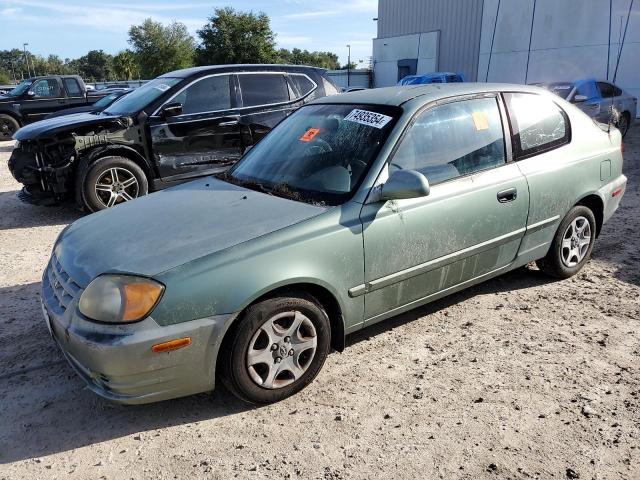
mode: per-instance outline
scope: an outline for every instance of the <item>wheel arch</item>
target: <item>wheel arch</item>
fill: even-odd
[[[98,146],[87,152],[83,152],[81,157],[88,165],[99,159],[108,156],[121,156],[133,161],[141,167],[149,180],[153,178],[153,170],[147,159],[135,149],[125,145],[111,144]]]
[[[596,222],[596,237],[598,237],[602,228],[603,224],[604,216],[604,201],[599,195],[595,193],[591,193],[583,197],[576,202],[574,206],[581,205],[589,208],[593,212]]]
[[[275,286],[265,291],[260,292],[254,297],[247,301],[226,329],[221,340],[219,349],[217,353],[217,359],[221,356],[234,336],[240,322],[243,312],[250,306],[256,303],[275,296],[285,295],[291,292],[297,292],[306,293],[313,297],[325,310],[329,319],[331,331],[331,335],[330,344],[333,349],[339,352],[343,351],[345,347],[345,330],[343,314],[343,310],[337,297],[333,294],[329,288],[320,284],[307,281],[297,281],[286,284]],[[218,370],[220,362],[216,360],[216,370]]]
[[[4,115],[8,116],[12,118],[18,123],[19,127],[23,127],[24,126],[24,122],[21,116],[15,112],[10,110],[0,110],[0,115]]]

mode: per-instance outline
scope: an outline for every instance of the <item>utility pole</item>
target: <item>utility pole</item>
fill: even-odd
[[[28,76],[31,77],[31,73],[28,59],[26,47],[26,46],[30,45],[27,43],[23,43],[24,58],[28,71]]]
[[[351,47],[350,45],[346,45],[348,49],[348,55],[347,74],[347,87],[351,86],[350,85],[350,71],[351,67],[350,54]]]

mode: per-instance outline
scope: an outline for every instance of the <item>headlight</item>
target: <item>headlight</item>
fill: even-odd
[[[84,316],[97,321],[116,323],[134,322],[142,319],[148,315],[158,302],[164,290],[164,285],[148,278],[124,275],[108,274],[96,277],[82,293],[79,303],[79,310]]]

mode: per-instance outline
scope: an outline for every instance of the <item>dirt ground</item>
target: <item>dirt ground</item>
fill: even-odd
[[[152,405],[127,407],[107,403],[86,389],[50,339],[41,317],[38,294],[40,278],[59,230],[80,215],[69,207],[36,207],[22,204],[16,196],[19,187],[5,167],[12,143],[0,144],[0,479],[283,478],[366,479],[371,478],[640,479],[640,187],[640,126],[636,126],[626,140],[625,171],[630,181],[622,206],[599,238],[592,259],[580,275],[566,281],[551,281],[534,268],[522,269],[378,325],[351,337],[346,352],[331,354],[321,374],[305,392],[276,405],[252,409],[222,391]]]

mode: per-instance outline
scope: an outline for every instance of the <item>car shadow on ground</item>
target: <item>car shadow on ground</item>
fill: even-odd
[[[360,342],[365,341],[376,335],[447,308],[479,295],[494,294],[494,293],[515,291],[544,285],[558,280],[551,277],[536,269],[526,266],[517,269],[497,277],[420,307],[367,327],[347,337],[347,348]]]
[[[49,206],[37,206],[22,202],[18,197],[19,191],[8,191],[4,192],[0,192],[0,211],[3,213],[0,216],[0,231],[4,230],[45,226],[61,225],[65,225],[83,216],[83,214],[74,203],[68,202],[59,205]]]
[[[136,439],[168,427],[238,414],[257,408],[238,400],[218,384],[214,393],[197,395],[148,405],[130,406],[116,405],[101,399],[87,389],[53,344],[42,320],[37,294],[39,283],[0,289],[0,330],[9,333],[3,341],[8,351],[19,343],[19,338],[14,338],[5,322],[10,318],[21,324],[30,323],[28,351],[44,353],[31,365],[20,361],[18,366],[4,367],[0,379],[0,417],[13,420],[11,425],[0,428],[0,462],[11,462],[52,454],[131,435]],[[350,336],[345,354],[349,352],[348,347],[373,336],[477,295],[516,290],[542,285],[553,280],[536,270],[523,268],[367,328]],[[28,305],[12,312],[5,311],[12,298],[27,299]],[[3,363],[13,352],[5,351],[0,357]],[[26,355],[24,359],[33,361],[33,355]]]
[[[153,432],[177,425],[197,422],[241,413],[256,408],[237,399],[219,384],[214,392],[151,404],[127,406],[110,403],[91,392],[64,359],[58,347],[49,336],[41,314],[38,295],[40,284],[35,282],[29,284],[0,288],[0,361],[0,434],[0,464],[63,452],[112,439],[135,435],[137,439]]]

